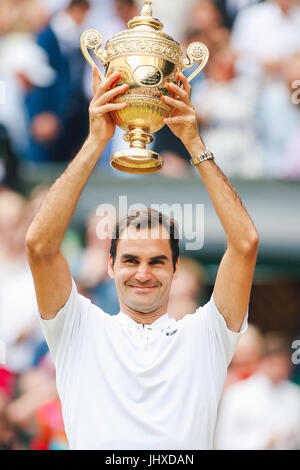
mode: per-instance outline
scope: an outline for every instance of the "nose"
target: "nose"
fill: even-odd
[[[148,264],[146,263],[140,263],[134,277],[137,280],[140,282],[145,282],[151,280],[152,278],[151,270]]]

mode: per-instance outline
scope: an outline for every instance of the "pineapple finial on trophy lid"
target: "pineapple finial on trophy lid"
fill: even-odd
[[[155,30],[159,31],[163,29],[163,24],[157,19],[152,17],[152,1],[148,0],[144,0],[144,4],[142,8],[141,15],[133,18],[128,22],[128,27],[131,28],[136,28],[140,29],[140,27],[149,27]]]
[[[148,0],[144,0],[144,5],[141,12],[141,16],[148,16],[152,17],[152,1]]]

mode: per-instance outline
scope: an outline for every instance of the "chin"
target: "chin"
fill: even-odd
[[[158,308],[157,307],[156,305],[149,305],[149,302],[144,304],[138,303],[132,303],[128,305],[133,309],[138,312],[145,313],[149,313],[154,311]]]

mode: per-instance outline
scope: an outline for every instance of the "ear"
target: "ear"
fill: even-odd
[[[111,279],[114,279],[113,261],[112,257],[110,256],[112,255],[109,255],[108,266],[108,274]]]
[[[178,277],[178,270],[179,262],[179,258],[178,258],[175,265],[175,270],[173,274],[173,280],[177,279]]]

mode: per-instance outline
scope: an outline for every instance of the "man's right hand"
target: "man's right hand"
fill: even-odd
[[[101,82],[99,76],[97,68],[93,66],[93,87],[94,97],[91,102],[89,107],[90,127],[89,137],[94,141],[100,142],[105,144],[113,137],[115,130],[115,125],[110,114],[111,111],[115,111],[123,109],[127,106],[127,102],[119,103],[111,103],[112,100],[123,93],[127,91],[129,87],[125,84],[120,86],[115,87],[121,76],[120,72],[115,72]]]

